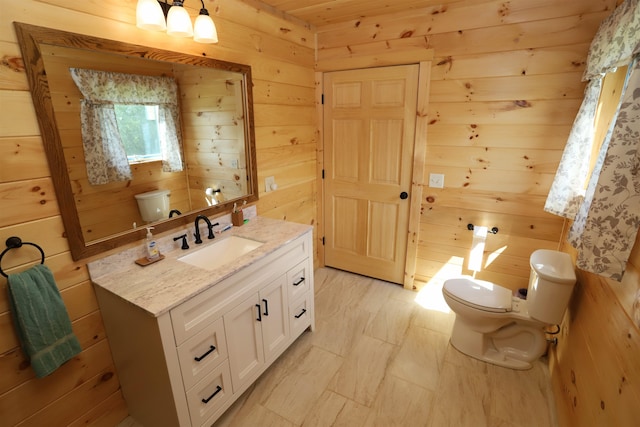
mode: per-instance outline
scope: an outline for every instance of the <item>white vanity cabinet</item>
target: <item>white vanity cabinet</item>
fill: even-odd
[[[171,426],[210,426],[291,344],[306,328],[314,329],[313,292],[313,256],[311,231],[309,231],[243,267],[216,283],[211,283],[191,297],[156,316],[102,287],[99,280],[95,280],[97,294],[123,393],[131,415],[140,424],[150,427]],[[170,271],[168,262],[164,267]]]
[[[286,278],[283,274],[261,290],[244,301],[224,316],[225,329],[228,331],[231,375],[234,390],[239,390],[243,386],[251,383],[262,372],[265,362],[269,363],[288,346],[290,335],[290,325],[288,313]]]

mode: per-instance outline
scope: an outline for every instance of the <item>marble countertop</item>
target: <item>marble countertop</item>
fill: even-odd
[[[220,234],[212,240],[203,239],[203,244],[197,245],[190,242],[190,250],[181,250],[177,244],[177,248],[163,253],[165,259],[144,267],[135,264],[135,260],[140,257],[140,249],[129,250],[92,262],[88,264],[91,277],[94,284],[157,317],[255,262],[311,230],[312,226],[260,217],[255,217],[241,227],[234,227]],[[263,242],[261,246],[213,271],[201,269],[177,259],[233,235]]]

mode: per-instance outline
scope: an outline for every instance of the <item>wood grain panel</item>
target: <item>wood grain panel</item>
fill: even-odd
[[[494,124],[555,125],[572,124],[582,100],[572,99],[537,100],[531,101],[524,99],[516,99],[509,101],[481,102],[461,102],[431,103],[429,111],[431,125],[440,123],[447,124],[481,124]]]
[[[0,183],[30,179],[31,178],[41,178],[50,176],[50,172],[46,158],[43,151],[43,146],[41,137],[18,137],[0,138]]]
[[[434,58],[432,70],[433,80],[474,78],[508,76],[541,75],[563,73],[582,72],[586,63],[585,52],[588,52],[589,42],[568,45],[516,50],[505,52],[451,55],[443,56],[439,54]]]
[[[361,15],[345,22],[332,25],[324,25],[318,28],[320,49],[343,45],[345,37],[349,39],[350,44],[361,44],[376,40],[387,40],[405,37],[422,37],[434,34],[469,30],[487,27],[498,27],[505,24],[526,23],[533,21],[592,13],[612,10],[613,1],[587,0],[580,2],[564,2],[560,4],[554,0],[549,0],[532,2],[528,0],[512,0],[507,3],[499,0],[492,1],[456,2],[446,5],[441,2],[415,10],[407,8],[398,13],[386,13],[382,16]]]
[[[516,50],[589,43],[602,20],[609,14],[607,12],[590,14],[499,26],[434,34],[427,37],[402,37],[384,40],[352,45],[347,38],[343,39],[343,45],[338,47],[322,47],[322,39],[319,34],[319,42],[318,61],[338,60],[343,57],[372,54],[390,49],[394,51],[419,48],[432,49],[448,56],[464,54],[505,52]]]
[[[488,124],[451,124],[435,123],[428,127],[429,147],[451,146],[460,147],[489,147],[510,148],[519,147],[523,149],[547,150],[563,150],[570,131],[571,125],[552,125],[542,124],[538,125],[498,124],[494,125]]]
[[[3,114],[0,114],[0,137],[26,137],[39,135],[39,129],[31,97],[28,91],[22,91],[0,90],[0,99],[2,99],[2,104],[0,104]]]
[[[434,146],[427,149],[427,155],[430,160],[430,165],[435,168],[444,169],[448,167],[470,167],[474,169],[510,171],[527,171],[531,172],[555,174],[561,155],[561,150],[493,148],[485,147],[466,147],[462,156],[460,153],[460,148],[455,146]]]
[[[430,98],[433,103],[443,102],[504,101],[516,99],[534,100],[577,99],[582,100],[584,93],[584,87],[574,84],[581,79],[582,72],[574,72],[556,75],[552,74],[538,75],[527,75],[487,78],[469,78],[462,80],[450,80],[434,81],[431,86]]]

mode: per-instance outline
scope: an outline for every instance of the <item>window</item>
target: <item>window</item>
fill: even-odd
[[[159,134],[160,136],[159,107],[156,105],[136,105],[114,104],[118,129],[130,164],[154,161],[158,161],[162,159]]]

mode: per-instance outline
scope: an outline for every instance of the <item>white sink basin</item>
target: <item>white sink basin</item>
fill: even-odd
[[[248,253],[262,245],[264,243],[241,237],[235,236],[231,236],[222,239],[208,246],[181,257],[178,260],[203,269],[212,270],[217,269],[226,264],[235,260],[241,256]]]

